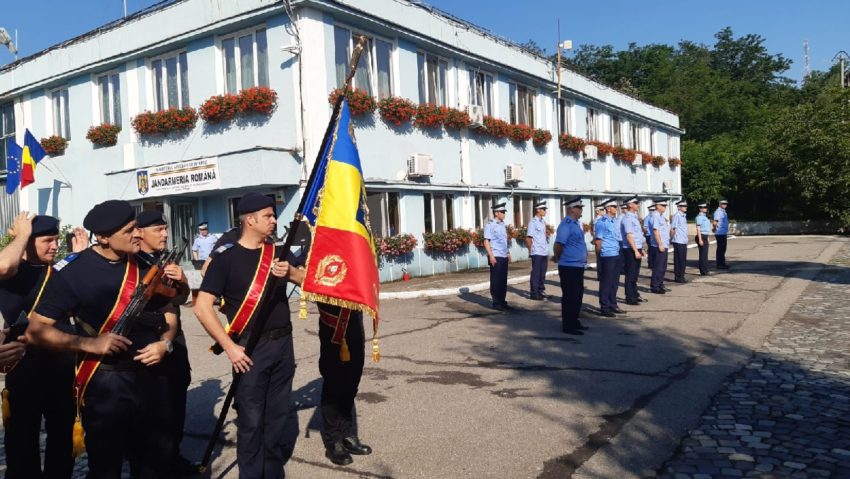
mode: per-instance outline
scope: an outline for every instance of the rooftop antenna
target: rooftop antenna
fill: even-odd
[[[14,43],[8,32],[4,28],[0,27],[0,45],[5,45],[8,49],[17,59],[17,54],[18,50],[16,46],[17,40],[17,29],[15,32],[16,37]]]
[[[127,0],[123,0],[123,10],[124,16],[126,19],[127,15]]]
[[[804,81],[810,77],[811,73],[809,53],[809,44],[808,39],[804,39],[803,44],[803,51],[804,49],[803,58],[803,79]]]
[[[843,51],[839,51],[833,58],[833,62],[838,58],[840,65],[840,85],[843,89],[846,85],[846,68],[845,70],[846,61],[850,59],[850,54],[849,56],[847,52]]]

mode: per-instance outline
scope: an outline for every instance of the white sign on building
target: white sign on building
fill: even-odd
[[[175,163],[148,168],[143,168],[136,171],[138,197],[156,196],[220,189],[220,176],[216,157]]]

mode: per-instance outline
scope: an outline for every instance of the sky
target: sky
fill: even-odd
[[[812,70],[828,70],[834,57],[841,49],[850,52],[850,0],[660,0],[427,0],[429,4],[508,39],[521,43],[532,40],[552,54],[557,43],[559,19],[562,40],[572,40],[576,47],[581,44],[610,45],[623,50],[631,41],[640,45],[652,43],[675,44],[684,39],[713,45],[713,34],[729,25],[736,36],[754,33],[762,36],[770,53],[779,53],[794,61],[786,76],[798,81],[803,75],[803,41],[808,38],[810,63]],[[0,23],[13,37],[18,29],[19,57],[29,55],[119,18],[123,15],[123,0],[6,0],[0,16]],[[126,0],[128,12],[132,13],[157,2],[149,0]],[[0,46],[0,65],[14,61],[14,56]]]

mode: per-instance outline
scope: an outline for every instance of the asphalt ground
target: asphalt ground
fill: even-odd
[[[728,257],[732,268],[704,277],[689,275],[690,284],[667,283],[671,291],[660,296],[648,293],[648,270],[644,268],[638,284],[648,302],[637,306],[620,305],[630,313],[613,320],[592,314],[598,305],[596,271],[587,271],[584,322],[591,329],[579,337],[561,334],[558,277],[550,275],[547,285],[548,301],[527,300],[527,282],[510,285],[507,300],[518,309],[504,314],[491,309],[487,291],[382,301],[381,362],[367,362],[356,406],[359,436],[376,451],[370,456],[357,456],[350,467],[336,467],[324,457],[317,408],[321,387],[318,365],[317,317],[313,308],[307,321],[293,319],[297,369],[294,382],[291,439],[295,440],[293,456],[285,468],[288,478],[386,477],[401,478],[564,478],[616,478],[651,477],[672,457],[685,434],[699,424],[700,418],[728,377],[743,367],[794,302],[847,240],[839,237],[800,236],[794,237],[744,237],[729,242]],[[206,352],[210,341],[187,308],[183,315],[193,371],[183,452],[191,459],[199,460],[231,379],[227,358]],[[387,293],[417,289],[450,289],[487,280],[486,270],[384,285]],[[230,413],[223,439],[216,450],[210,477],[236,477],[234,412]],[[696,272],[696,250],[689,250],[689,272]],[[511,266],[511,276],[522,276],[523,263]]]

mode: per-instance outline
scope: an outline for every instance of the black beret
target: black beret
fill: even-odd
[[[139,214],[136,219],[137,221],[137,227],[142,228],[153,226],[166,225],[167,223],[164,218],[163,213],[153,210],[147,210],[149,211],[144,211]]]
[[[241,198],[237,206],[237,213],[240,215],[251,213],[270,207],[274,208],[275,204],[274,199],[268,196],[256,193],[249,193]]]
[[[97,205],[90,210],[85,217],[83,222],[83,226],[93,233],[108,236],[114,233],[135,218],[135,210],[128,202],[121,200],[108,200]]]
[[[54,236],[59,234],[59,220],[55,217],[43,215],[36,215],[32,221],[32,229],[31,238],[46,236]]]

